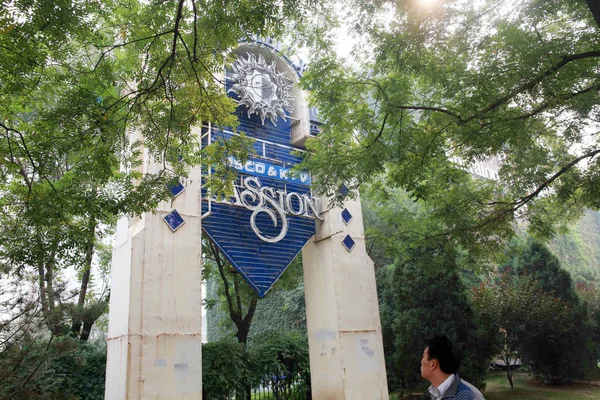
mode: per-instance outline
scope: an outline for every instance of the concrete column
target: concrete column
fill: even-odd
[[[105,400],[142,399],[191,399],[198,400],[202,398],[201,347],[201,239],[199,171],[195,171],[183,184],[187,189],[172,201],[161,203],[154,213],[145,213],[139,218],[123,219],[117,223],[117,236],[112,261],[107,367]],[[174,232],[169,227],[162,218],[174,209],[178,211],[186,222]],[[155,170],[161,167],[152,163],[146,154],[145,172]]]
[[[333,208],[322,213],[323,221],[317,223],[316,234],[303,250],[303,261],[312,391],[312,398],[320,400],[388,400],[388,395],[383,347],[373,262],[366,253],[361,206],[358,199],[345,202],[345,207],[353,218],[347,225],[342,218],[343,208]],[[348,234],[355,243],[351,251],[346,250],[342,242]]]

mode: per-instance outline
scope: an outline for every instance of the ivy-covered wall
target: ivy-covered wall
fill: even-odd
[[[287,332],[295,330],[306,333],[306,323],[303,280],[297,286],[289,290],[274,290],[258,301],[257,309],[250,329],[249,340],[269,331]],[[234,327],[228,316],[218,302],[207,313],[207,341],[211,342],[234,336]],[[207,282],[207,298],[217,298],[217,277]]]

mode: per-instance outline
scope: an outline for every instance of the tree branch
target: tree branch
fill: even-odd
[[[540,113],[551,107],[558,102],[547,101],[542,103],[538,108],[526,114],[521,115],[517,117],[511,118],[511,120],[521,120],[529,118],[535,116]],[[557,96],[558,100],[565,102],[570,100],[582,94],[588,93],[593,90],[598,90],[600,87],[600,83],[597,83],[579,91],[571,93],[560,95],[562,96]]]
[[[451,111],[444,108],[437,107],[423,106],[416,106],[398,105],[390,104],[390,106],[403,110],[418,110],[433,111],[443,113],[451,116],[458,120],[459,123],[464,123],[465,121],[457,114]]]
[[[388,116],[388,114],[386,113],[382,122],[381,128],[380,129],[376,137],[370,143],[365,146],[366,149],[370,148],[375,142],[377,142],[382,135],[385,127]]]
[[[196,5],[196,1],[193,0],[192,3],[193,12],[194,16],[193,25],[193,35],[194,39],[193,44],[193,60],[196,61],[198,60],[197,53],[197,42],[198,38],[197,31],[197,25],[198,17]]]
[[[94,66],[93,70],[96,70],[99,65],[105,56],[112,51],[118,48],[127,46],[131,44],[146,40],[153,39],[152,43],[159,37],[175,32],[173,30],[169,30],[164,32],[142,38],[134,39],[130,41],[118,44],[113,45],[108,48],[101,53],[100,57]]]
[[[389,103],[390,106],[402,110],[418,110],[440,112],[451,116],[455,118],[460,126],[472,121],[481,118],[486,114],[509,101],[517,95],[527,90],[533,89],[539,83],[570,63],[582,59],[600,57],[600,51],[590,51],[588,52],[562,56],[559,62],[531,79],[527,82],[517,87],[504,96],[499,98],[478,112],[465,119],[458,114],[445,108],[439,107],[416,105],[400,105]],[[580,91],[565,95],[562,101],[567,101],[578,95],[583,94],[598,87],[597,85],[593,85],[588,88]],[[538,110],[530,115],[526,114],[514,119],[524,119],[534,115],[551,105],[548,101]],[[385,96],[385,93],[378,83],[374,83]]]
[[[236,303],[238,310],[239,315],[242,316],[243,312],[241,300],[239,288],[239,274],[234,274],[233,279],[235,296],[236,298]]]
[[[600,149],[596,149],[581,156],[576,158],[564,166],[557,172],[544,182],[534,191],[528,195],[523,197],[516,202],[516,206],[512,211],[516,211],[523,206],[536,197],[546,188],[550,185],[557,179],[578,163],[583,160],[587,158],[592,158],[598,154],[600,154]]]
[[[465,119],[462,123],[466,123],[479,118],[503,104],[507,102],[517,95],[527,90],[533,89],[539,83],[573,61],[590,58],[600,57],[600,51],[590,51],[582,53],[562,56],[559,62],[536,76],[529,81],[517,87],[504,96],[491,103],[479,112]]]
[[[244,322],[245,324],[249,324],[252,320],[257,306],[258,299],[255,295],[255,297],[253,297],[248,308],[248,312],[244,318]]]

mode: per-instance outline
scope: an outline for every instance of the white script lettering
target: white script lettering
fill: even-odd
[[[242,187],[233,183],[233,187],[234,195],[228,200],[224,200],[223,202],[230,204],[244,207],[249,210],[253,211],[250,218],[250,225],[255,234],[262,240],[271,243],[276,243],[283,239],[287,234],[289,222],[286,215],[301,216],[322,220],[318,210],[317,200],[308,194],[302,194],[294,192],[287,193],[285,190],[276,190],[270,187],[263,187],[260,181],[257,177],[247,177],[243,179]],[[260,213],[264,213],[270,217],[274,227],[281,227],[278,235],[273,237],[267,235],[260,231],[256,223],[256,218]]]

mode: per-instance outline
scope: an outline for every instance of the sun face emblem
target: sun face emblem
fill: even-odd
[[[285,76],[285,72],[278,72],[274,61],[268,65],[262,55],[255,55],[247,53],[247,58],[239,56],[232,66],[233,71],[230,77],[234,82],[229,91],[237,94],[240,98],[239,103],[247,107],[248,116],[255,114],[260,115],[263,126],[267,118],[275,125],[279,116],[286,121],[286,111],[291,113],[293,109],[290,103],[295,98],[290,93],[292,81]]]

